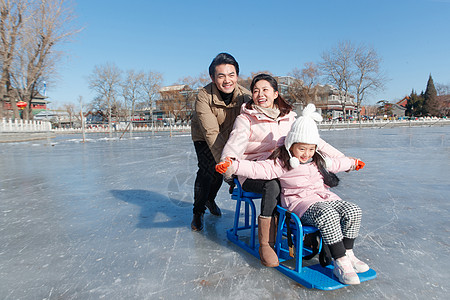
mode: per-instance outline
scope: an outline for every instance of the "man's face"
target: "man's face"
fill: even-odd
[[[234,65],[228,64],[222,64],[217,66],[216,65],[214,79],[212,76],[211,78],[219,90],[223,92],[228,94],[233,92],[236,86],[238,76],[235,68]]]

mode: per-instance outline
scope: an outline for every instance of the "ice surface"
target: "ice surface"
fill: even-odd
[[[221,219],[206,213],[204,232],[191,232],[193,183],[196,170],[196,155],[188,132],[170,137],[166,134],[139,134],[110,139],[102,135],[88,135],[89,141],[81,144],[79,135],[59,136],[55,139],[22,143],[0,144],[0,299],[299,299],[433,299],[447,299],[450,286],[450,226],[449,213],[450,177],[450,127],[434,127],[344,130],[340,131],[320,131],[323,138],[349,156],[361,158],[367,165],[361,172],[340,173],[341,184],[333,190],[344,199],[358,203],[363,209],[362,227],[354,252],[378,272],[378,279],[335,291],[308,290],[274,269],[263,267],[258,260],[227,240],[225,230],[232,227],[234,207],[225,183],[216,199],[223,212]]]

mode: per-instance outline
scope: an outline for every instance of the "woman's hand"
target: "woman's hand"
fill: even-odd
[[[218,173],[223,174],[227,171],[228,168],[232,165],[232,161],[231,158],[227,157],[226,156],[225,161],[216,164],[215,169]]]

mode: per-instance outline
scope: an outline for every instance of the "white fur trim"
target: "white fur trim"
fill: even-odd
[[[290,166],[293,168],[297,168],[300,164],[300,162],[298,158],[296,157],[291,157],[289,160]]]

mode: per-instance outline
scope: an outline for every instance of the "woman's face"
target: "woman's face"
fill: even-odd
[[[264,108],[273,108],[274,104],[274,100],[278,97],[278,92],[273,89],[273,88],[268,81],[264,80],[259,80],[254,86],[253,88],[252,95],[253,102],[257,105]]]
[[[291,148],[293,156],[297,157],[301,163],[305,163],[310,159],[312,158],[316,150],[316,146],[315,144],[295,143]]]

